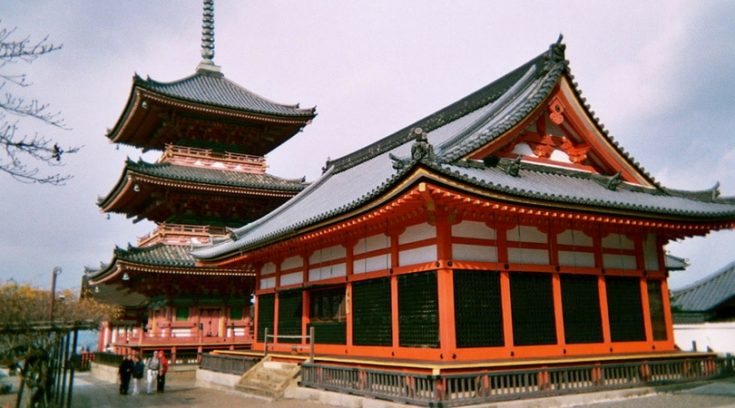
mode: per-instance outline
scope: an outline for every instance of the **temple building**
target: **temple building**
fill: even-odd
[[[226,240],[192,251],[201,267],[251,269],[256,273],[255,350],[283,357],[308,354],[309,333],[313,327],[316,363],[304,365],[302,384],[358,393],[370,384],[366,377],[328,370],[346,366],[417,373],[434,376],[460,372],[562,365],[664,360],[682,357],[675,349],[664,246],[670,241],[735,227],[735,198],[721,198],[717,187],[700,191],[681,191],[662,186],[614,140],[584,100],[567,63],[561,38],[547,50],[496,81],[450,105],[374,143],[341,158],[327,162],[321,177],[280,207],[256,221],[233,230]],[[548,373],[527,383],[540,389],[551,380]],[[603,371],[587,371],[583,381],[602,381]],[[367,392],[388,398],[386,389]],[[470,391],[476,391],[480,380],[471,380]],[[418,376],[411,387],[419,395]],[[635,372],[653,376],[648,368]],[[401,376],[400,385],[412,382]]]
[[[671,291],[671,298],[674,327],[674,333],[677,346],[682,350],[703,351],[710,350],[722,355],[735,353],[735,296],[735,260],[709,276],[680,289]]]
[[[248,348],[252,342],[251,298],[254,288],[254,272],[250,267],[199,267],[190,253],[191,249],[228,236],[230,228],[246,224],[265,215],[304,189],[304,180],[283,179],[267,173],[265,155],[303,129],[315,116],[315,110],[272,102],[227,79],[214,61],[212,0],[204,1],[204,18],[201,62],[193,75],[174,82],[160,82],[135,76],[128,101],[118,121],[106,136],[113,142],[163,152],[156,163],[128,160],[118,181],[107,195],[98,200],[102,212],[124,214],[135,221],[148,220],[157,223],[154,231],[138,240],[138,245],[115,249],[112,261],[97,268],[88,268],[84,278],[87,291],[97,299],[124,307],[124,317],[119,321],[105,323],[100,333],[99,349],[110,347],[119,353],[165,348],[177,360],[191,360],[206,350]]]

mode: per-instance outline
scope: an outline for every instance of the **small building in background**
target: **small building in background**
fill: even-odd
[[[712,275],[681,289],[671,292],[671,302],[674,324],[674,333],[676,344],[681,350],[700,351],[711,351],[721,354],[735,354],[735,261],[727,265]]]

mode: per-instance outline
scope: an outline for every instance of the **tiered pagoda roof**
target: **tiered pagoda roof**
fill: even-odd
[[[302,190],[305,186],[303,179],[294,180],[281,178],[264,173],[256,173],[172,164],[167,162],[157,163],[148,163],[140,160],[136,162],[128,159],[121,176],[114,188],[105,197],[98,199],[98,204],[104,212],[126,213],[129,217],[136,216],[138,220],[145,218],[157,222],[167,222],[190,223],[194,220],[201,220],[200,224],[226,225],[230,226],[241,225],[262,216]]]
[[[621,219],[639,218],[678,237],[704,233],[712,229],[732,228],[735,217],[735,198],[721,198],[717,187],[695,193],[664,188],[626,153],[608,133],[581,96],[564,56],[564,45],[557,41],[550,49],[491,84],[443,109],[420,120],[393,134],[342,158],[328,162],[322,177],[281,207],[259,220],[233,231],[234,238],[195,252],[197,258],[213,261],[252,250],[354,217],[385,203],[422,181],[429,181],[512,207],[519,206],[552,212],[575,214],[582,211],[601,221],[617,222]],[[689,227],[683,229],[675,223],[688,223]]]
[[[219,72],[201,69],[192,76],[173,82],[160,82],[149,78],[144,79],[136,75],[133,80],[133,86],[126,107],[115,126],[108,133],[108,137],[112,142],[126,144],[142,148],[163,150],[167,144],[214,148],[218,150],[264,156],[298,132],[316,116],[315,108],[303,109],[295,105],[282,105],[262,97],[227,79]]]

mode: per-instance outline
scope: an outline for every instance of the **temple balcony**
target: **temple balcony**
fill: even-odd
[[[227,232],[225,227],[217,226],[176,224],[158,223],[156,228],[148,234],[138,237],[138,247],[146,247],[161,243],[168,245],[173,245],[210,244],[212,237],[218,237],[225,236]]]
[[[163,154],[158,162],[179,165],[245,173],[258,174],[265,174],[267,167],[265,157],[261,156],[227,152],[217,152],[209,149],[186,147],[168,144]]]
[[[214,349],[238,349],[249,348],[254,340],[252,323],[249,318],[241,321],[229,322],[212,330],[195,322],[175,322],[158,324],[155,328],[148,328],[144,330],[139,326],[121,326],[113,327],[110,331],[110,341],[108,345],[112,347],[116,353],[123,353],[139,350],[164,349],[172,353],[190,350],[200,353]]]

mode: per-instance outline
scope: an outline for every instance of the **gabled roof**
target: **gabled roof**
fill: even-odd
[[[472,154],[510,134],[545,109],[553,91],[563,82],[574,84],[564,57],[564,45],[558,42],[547,51],[498,80],[465,98],[381,140],[344,157],[327,163],[327,169],[320,179],[282,206],[261,219],[233,232],[237,238],[194,252],[195,257],[203,259],[220,259],[235,252],[246,251],[305,231],[308,227],[357,209],[409,178],[418,175],[451,180],[486,191],[498,200],[517,201],[548,208],[568,208],[599,213],[685,221],[732,221],[735,217],[735,200],[720,198],[718,194],[675,192],[662,188],[610,138],[588,108],[584,108],[608,159],[612,164],[633,175],[636,182],[626,182],[620,179],[620,174],[601,174],[496,157],[484,161],[473,159]],[[418,134],[422,141],[413,143]]]
[[[684,312],[711,312],[720,305],[735,296],[735,261],[721,269],[711,276],[694,283],[687,287],[678,290],[672,291],[671,298],[672,307]]]

